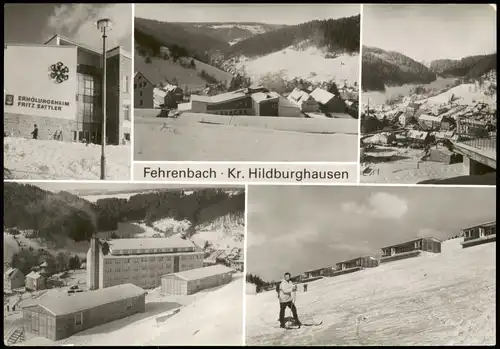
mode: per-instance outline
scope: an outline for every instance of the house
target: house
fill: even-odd
[[[333,94],[325,90],[320,88],[316,88],[310,95],[319,105],[321,110],[326,113],[344,113],[347,111],[347,107],[344,101],[340,97]]]
[[[39,272],[31,271],[26,277],[25,286],[27,291],[28,290],[35,291],[42,290],[46,288],[45,281],[45,277]]]
[[[38,303],[23,307],[23,326],[25,331],[34,335],[44,337],[54,341],[63,339],[81,331],[119,319],[141,312],[145,312],[145,291],[141,288],[131,284],[125,284],[92,291],[69,294],[61,293],[57,296],[48,296],[41,298]]]
[[[134,108],[138,108],[140,109],[144,108],[149,109],[155,108],[154,98],[154,94],[155,86],[144,74],[140,72],[136,72],[134,76]]]
[[[12,290],[23,287],[25,284],[25,277],[21,271],[19,269],[15,268],[10,268],[5,272],[4,277],[4,287],[7,289]]]
[[[482,223],[462,229],[463,238],[464,238],[463,242],[461,243],[463,248],[469,247],[485,243],[492,242],[496,241],[496,221],[492,221],[490,222]]]
[[[162,89],[165,91],[164,102],[163,100],[164,107],[169,108],[177,108],[178,104],[183,101],[184,95],[183,90],[179,87],[174,85],[168,84]]]
[[[291,102],[286,98],[282,96],[279,97],[278,111],[278,115],[281,117],[302,117],[302,114],[300,110],[297,106],[297,105]]]
[[[436,238],[432,237],[427,237],[425,238],[421,238],[398,244],[385,247],[382,248],[382,258],[380,259],[380,263],[388,262],[390,261],[418,256],[422,252],[441,253],[441,247],[442,241]]]
[[[411,118],[412,118],[416,117],[418,110],[419,112],[420,104],[413,102],[411,102],[406,106],[405,111],[405,115],[406,115]]]
[[[153,90],[153,108],[161,108],[164,104],[164,100],[166,95],[166,91],[163,88],[159,87],[155,87]]]
[[[319,105],[317,101],[313,98],[312,98],[310,94],[297,88],[296,88],[288,95],[287,99],[292,103],[298,107],[301,112],[315,112],[319,110]]]
[[[336,270],[345,270],[353,268],[369,268],[376,267],[379,265],[379,261],[373,257],[369,256],[362,256],[364,257],[359,257],[345,261],[337,263],[336,264]]]
[[[253,103],[253,114],[257,116],[279,116],[279,105],[280,95],[275,92],[258,92],[251,95]]]
[[[441,127],[442,118],[441,116],[437,116],[426,114],[421,114],[418,119],[421,126],[422,125],[425,129],[430,130],[439,130]]]
[[[318,269],[307,271],[304,273],[306,278],[308,279],[313,278],[317,278],[322,277],[331,276],[331,274],[332,268],[320,268]]]
[[[415,145],[420,145],[424,146],[429,144],[432,143],[435,138],[435,137],[430,134],[429,132],[416,130],[409,130],[406,134],[407,139],[412,143]]]
[[[238,271],[243,272],[244,268],[244,262],[242,258],[241,257],[239,258],[234,260],[230,260],[229,263],[231,268]]]
[[[207,267],[188,270],[183,272],[173,273],[162,276],[161,283],[161,293],[167,295],[189,295],[195,293],[204,289],[208,289],[230,283],[232,280],[232,275],[235,271],[232,269],[222,265],[216,265]]]
[[[246,294],[256,294],[257,292],[257,286],[255,284],[248,282],[247,281],[245,291],[246,289]]]

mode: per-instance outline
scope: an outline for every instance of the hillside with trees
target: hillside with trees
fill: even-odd
[[[208,189],[196,190],[189,195],[180,190],[153,192],[134,195],[128,199],[114,198],[99,199],[96,203],[92,203],[82,198],[66,192],[54,193],[29,184],[13,183],[4,183],[4,229],[34,230],[37,237],[44,241],[49,241],[57,245],[58,240],[63,241],[62,237],[71,239],[75,241],[84,241],[89,239],[95,232],[116,230],[119,222],[142,220],[150,223],[160,219],[169,217],[178,220],[188,219],[194,227],[228,214],[244,212],[245,204],[245,191],[239,191],[235,194],[223,189]]]
[[[482,55],[470,56],[457,60],[445,59],[432,61],[430,65],[430,69],[437,74],[446,77],[464,77],[473,79],[478,78],[493,69],[496,70],[497,62],[497,58],[496,54],[492,54],[488,55]]]
[[[362,62],[362,86],[363,90],[368,91],[376,90],[381,91],[385,90],[385,86],[396,86],[410,83],[427,84],[437,79],[436,73],[432,72],[424,65],[398,52],[390,51],[386,51],[378,48],[370,47],[363,47]]]
[[[360,15],[337,19],[317,20],[304,23],[297,25],[280,28],[276,30],[253,36],[237,43],[228,49],[226,56],[241,55],[249,57],[264,55],[279,51],[289,46],[305,41],[309,41],[318,47],[325,48],[330,52],[342,52],[355,53],[359,52],[360,38]]]

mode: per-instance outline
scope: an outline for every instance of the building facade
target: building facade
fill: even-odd
[[[4,50],[5,59],[4,64],[4,129],[15,136],[29,138],[35,124],[39,127],[39,139],[51,139],[55,132],[62,132],[60,140],[69,142],[80,141],[100,143],[102,128],[102,84],[103,78],[102,53],[56,34],[43,45],[29,45],[7,44]],[[131,73],[131,56],[119,46],[106,52],[107,78],[106,82],[107,114],[107,138],[109,144],[119,144],[122,140],[130,137]]]
[[[7,289],[11,290],[19,288],[25,286],[25,277],[24,275],[19,269],[15,268],[10,268],[5,272],[4,277],[4,287]]]
[[[141,108],[150,109],[155,108],[159,108],[159,104],[156,106],[155,99],[155,87],[153,83],[148,79],[140,72],[136,72],[134,75],[134,108],[143,109]]]
[[[336,264],[336,270],[344,270],[352,268],[371,268],[379,266],[379,262],[376,258],[369,256],[364,256],[341,262]]]
[[[496,221],[491,221],[466,228],[462,230],[463,240],[461,243],[463,248],[469,247],[477,245],[496,241]]]
[[[36,291],[46,289],[45,278],[41,273],[32,271],[26,277],[26,279],[25,286],[27,290]]]
[[[203,267],[203,251],[192,242],[176,236],[170,238],[120,239],[103,241],[93,238],[87,256],[87,279],[90,290],[130,283],[145,289],[161,286],[161,277],[166,274],[180,272],[196,268]]]
[[[433,237],[429,237],[425,238],[422,238],[403,243],[382,248],[382,258],[394,256],[399,254],[417,251],[422,251],[436,253],[441,253],[441,247],[442,241]]]
[[[204,289],[208,289],[230,283],[232,280],[233,269],[227,267],[222,265],[216,265],[214,266],[204,267],[181,272],[164,275],[161,280],[161,288],[162,294],[171,295],[189,295],[200,291]]]
[[[77,293],[60,297],[45,297],[37,304],[27,306],[23,308],[23,327],[26,332],[53,340],[60,340],[87,329],[145,311],[145,291],[139,287],[129,284],[99,290]]]

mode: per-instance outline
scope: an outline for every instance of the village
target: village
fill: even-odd
[[[384,263],[422,256],[426,254],[434,254],[441,253],[443,241],[434,237],[421,237],[410,241],[400,242],[393,245],[382,247],[380,257],[372,256],[361,256],[338,262],[333,266],[324,267],[306,271],[298,275],[295,275],[290,278],[295,284],[301,284],[299,291],[305,292],[309,289],[307,284],[324,278],[335,277],[377,267]],[[464,239],[461,243],[462,248],[466,248],[487,243],[496,242],[496,221],[482,223],[465,228],[455,238]],[[250,282],[247,276],[246,294],[254,294],[262,292],[275,290],[276,283],[272,282],[267,284],[260,285]]]
[[[456,82],[455,87],[431,92],[416,88],[413,93],[382,105],[370,105],[369,100],[364,104],[361,119],[361,182],[417,183],[427,180],[432,180],[463,176],[480,175],[496,171],[496,140],[497,126],[496,93],[496,71],[492,70],[477,81]]]
[[[224,249],[207,243],[204,250],[181,233],[169,237],[129,238],[92,238],[85,259],[71,258],[68,266],[58,266],[58,259],[49,258],[39,265],[33,266],[26,275],[17,268],[4,265],[4,342],[10,345],[41,345],[48,343],[55,345],[70,344],[88,344],[90,340],[86,333],[95,337],[91,343],[98,344],[108,339],[95,335],[97,326],[112,326],[116,336],[147,321],[158,326],[157,335],[161,337],[161,326],[170,327],[165,321],[208,294],[217,293],[222,286],[237,283],[243,268],[243,255],[241,247]],[[5,234],[33,236],[33,231],[21,231],[10,229]],[[26,239],[16,238],[21,248],[27,248]],[[152,335],[141,340],[148,341],[154,339]],[[202,307],[202,300],[196,304]]]

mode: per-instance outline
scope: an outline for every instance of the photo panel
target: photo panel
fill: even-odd
[[[497,90],[496,79],[496,9],[487,4],[367,4],[363,6],[362,61],[362,91],[360,155],[360,181],[366,183],[496,185]]]
[[[246,317],[245,333],[247,345],[317,345],[364,346],[493,345],[496,341],[496,194],[493,187],[399,187],[363,186],[248,186],[246,285]]]
[[[28,184],[17,182],[4,182],[4,342],[8,345],[45,346],[131,346],[210,345],[243,345],[245,202],[245,188],[241,186],[193,186],[95,181],[91,182],[32,182]]]
[[[357,162],[359,125],[358,112],[360,69],[360,4],[135,4],[134,51],[134,161],[235,161],[292,162]]]
[[[131,150],[132,54],[132,4],[70,4],[66,3],[34,4],[13,3],[4,5],[4,178],[16,180],[127,180],[131,178]]]

